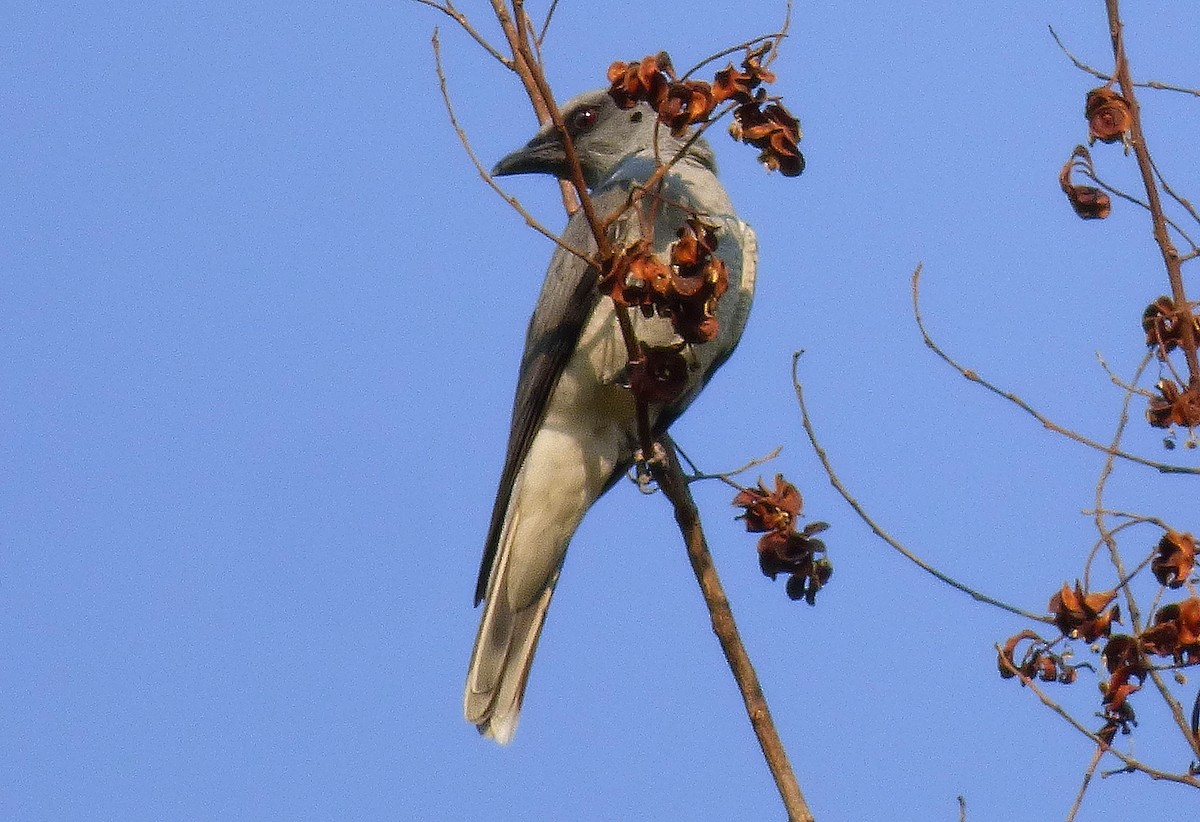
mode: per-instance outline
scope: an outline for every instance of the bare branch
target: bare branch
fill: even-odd
[[[516,197],[505,192],[483,165],[474,151],[466,134],[458,120],[449,94],[441,56],[438,32],[435,28],[431,41],[435,59],[435,65],[441,93],[449,119],[460,141],[481,178],[515,210],[523,217],[527,225],[553,241],[565,250],[584,260],[590,260],[589,255],[566,244],[559,235],[549,230],[527,211]]]
[[[917,556],[884,530],[867,512],[841,481],[834,470],[826,452],[817,437],[804,399],[802,387],[798,377],[798,361],[803,352],[795,352],[792,359],[792,381],[802,419],[802,425],[832,485],[876,535],[913,563],[941,581],[979,601],[1031,620],[1053,625],[1053,618],[1047,615],[1027,611],[982,593],[938,570]]]
[[[761,43],[769,41],[779,42],[782,35],[778,32],[770,34],[757,36],[741,43],[721,50],[706,57],[690,68],[680,76],[680,80],[686,80],[706,66],[728,55],[743,51]]]
[[[1167,464],[1148,459],[1122,450],[1111,448],[1053,422],[1016,395],[1001,389],[985,379],[973,370],[966,368],[950,357],[932,338],[925,327],[919,304],[919,281],[923,265],[919,263],[912,275],[912,295],[914,315],[924,342],[936,355],[967,379],[978,384],[1022,409],[1049,430],[1103,453],[1108,454],[1155,469],[1161,473],[1200,475],[1200,468]]]
[[[687,481],[675,453],[674,444],[668,435],[662,438],[662,459],[651,462],[653,473],[660,488],[673,505],[676,519],[685,540],[689,559],[708,608],[712,625],[739,688],[749,717],[790,819],[794,822],[812,822],[813,817],[806,803],[773,721],[754,668],[742,642],[727,598],[708,549],[698,510],[689,490]]]
[[[451,2],[440,3],[435,0],[416,0],[416,2],[430,7],[442,12],[451,18],[487,52],[507,69],[511,71],[516,70],[513,61],[497,50],[470,22],[467,16],[454,7]]]
[[[778,446],[766,455],[752,459],[739,467],[725,472],[713,473],[702,472],[684,451],[676,444],[676,451],[688,465],[692,472],[687,478],[689,483],[702,480],[718,479],[739,490],[744,490],[744,487],[737,483],[732,478],[753,468],[776,459],[782,450],[782,446]]]
[[[1081,806],[1085,794],[1096,771],[1097,766],[1105,751],[1104,746],[1097,746],[1086,770],[1081,785],[1074,802],[1064,822],[1074,822],[1077,814]]]
[[[1152,166],[1156,177],[1165,192],[1170,196],[1185,209],[1195,222],[1200,223],[1200,213],[1198,213],[1189,200],[1176,193],[1176,192],[1169,184],[1151,157]],[[1191,243],[1195,252],[1196,247],[1195,243]]]
[[[1131,124],[1132,145],[1148,200],[1153,226],[1153,234],[1160,251],[1169,279],[1175,304],[1190,311],[1191,304],[1188,300],[1182,276],[1180,255],[1170,240],[1150,154],[1141,125],[1140,110],[1129,68],[1123,38],[1123,29],[1117,0],[1105,0],[1114,56],[1116,79],[1132,115]],[[1187,362],[1191,385],[1200,385],[1200,357],[1197,353],[1197,336],[1191,321],[1180,324],[1180,345]]]
[[[1053,38],[1059,47],[1077,68],[1105,82],[1111,82],[1114,78],[1084,63],[1067,49],[1053,27],[1049,26],[1049,30]],[[1135,83],[1137,86],[1159,90],[1178,92],[1200,97],[1200,90],[1172,85],[1155,81]]]
[[[1153,768],[1115,748],[1080,723],[1056,702],[1048,697],[1032,678],[1026,676],[1007,660],[999,645],[995,645],[999,662],[1010,672],[1018,677],[1023,685],[1029,688],[1045,706],[1058,715],[1079,732],[1091,740],[1100,748],[1121,760],[1128,769],[1144,773],[1154,779],[1176,782],[1196,788],[1200,788],[1200,779],[1188,774],[1170,773]]]
[[[552,0],[544,19],[543,24],[536,39],[536,45],[540,51],[549,28],[554,14],[558,6],[558,0]]]
[[[1078,171],[1108,193],[1127,201],[1151,213],[1151,206],[1142,200],[1122,190],[1115,187],[1103,180],[1089,167],[1077,166]],[[1197,253],[1198,246],[1188,233],[1173,220],[1164,214],[1164,218],[1169,227],[1175,230],[1192,248],[1192,254]],[[1164,188],[1178,201],[1186,203],[1188,202],[1174,195],[1166,186],[1159,174],[1159,180],[1164,184]],[[1186,205],[1190,210],[1190,202]]]

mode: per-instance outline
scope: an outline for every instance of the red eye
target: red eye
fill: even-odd
[[[583,108],[570,114],[566,123],[572,135],[578,135],[590,130],[595,124],[598,118],[598,114],[596,108]]]

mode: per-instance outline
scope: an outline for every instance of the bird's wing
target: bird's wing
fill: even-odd
[[[536,308],[529,324],[515,398],[507,452],[483,554],[475,595],[476,606],[484,598],[514,483],[534,437],[543,421],[548,401],[561,374],[577,345],[580,335],[599,299],[595,284],[595,275],[584,260],[559,245],[552,257]],[[592,196],[595,212],[602,217],[621,209],[628,200],[631,184],[626,180],[598,190]],[[598,249],[583,212],[577,212],[569,221],[562,238],[566,245],[592,255]]]

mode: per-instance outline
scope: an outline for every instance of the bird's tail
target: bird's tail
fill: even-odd
[[[558,576],[557,568],[539,595],[522,608],[513,608],[506,593],[506,578],[511,551],[501,549],[489,581],[482,619],[470,663],[464,699],[465,718],[476,725],[482,734],[502,744],[508,744],[514,735],[534,654]]]

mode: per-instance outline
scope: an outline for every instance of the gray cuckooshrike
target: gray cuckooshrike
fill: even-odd
[[[555,249],[528,331],[517,384],[509,441],[474,598],[485,604],[465,686],[465,718],[499,743],[508,743],[515,732],[531,663],[569,542],[588,508],[632,466],[638,447],[634,397],[621,383],[628,362],[610,298],[597,292],[595,274],[583,260],[561,247]],[[719,329],[716,340],[687,347],[688,382],[668,405],[650,405],[651,432],[659,436],[680,415],[737,345],[749,313],[755,278],[757,241],[751,228],[740,220],[716,176],[713,152],[704,139],[696,139],[666,174],[653,226],[627,208],[609,231],[614,244],[650,238],[656,256],[664,262],[684,220],[693,215],[716,227],[717,255],[728,268],[729,288],[716,307]],[[603,89],[572,98],[563,108],[563,120],[571,136],[600,219],[626,208],[631,191],[684,149],[685,138],[675,138],[646,103],[621,110]],[[570,173],[560,135],[547,125],[523,148],[499,160],[492,173],[497,176],[540,172],[567,179]],[[671,345],[680,341],[668,319],[632,313],[638,338],[648,345]],[[570,218],[562,238],[566,245],[594,255],[597,246],[582,211]]]

